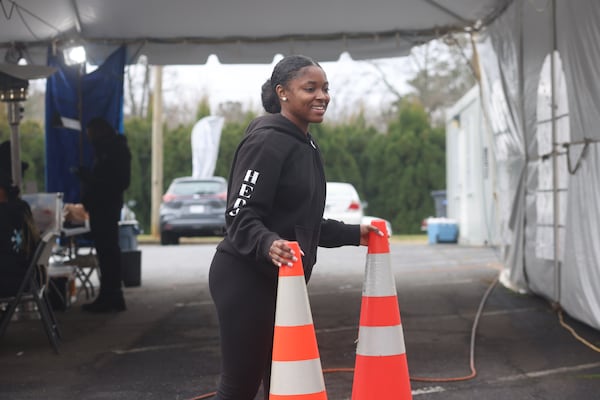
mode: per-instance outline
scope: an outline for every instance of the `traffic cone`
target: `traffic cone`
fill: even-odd
[[[359,325],[359,332],[352,390],[352,400],[403,400],[412,399],[412,395],[405,350],[405,346],[394,277],[390,265],[389,243],[385,221],[377,219],[371,223],[385,233],[383,238],[372,232],[370,233]]]
[[[270,391],[269,400],[327,400],[323,374],[308,296],[302,263],[300,259],[300,249],[297,242],[287,242],[298,257],[298,261],[293,263],[292,267],[280,266],[279,271],[273,346]]]

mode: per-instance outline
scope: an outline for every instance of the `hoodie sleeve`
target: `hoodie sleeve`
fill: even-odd
[[[354,224],[346,224],[340,221],[329,219],[323,219],[321,225],[321,233],[320,235],[319,246],[328,248],[335,247],[339,247],[347,245],[353,245],[357,246],[360,245],[360,225]]]
[[[247,136],[236,151],[230,176],[226,216],[227,226],[227,234],[236,250],[244,256],[253,256],[258,260],[264,261],[268,259],[269,249],[273,241],[281,237],[264,224],[272,209],[283,164],[285,160],[284,152],[273,143],[268,132],[256,132]]]

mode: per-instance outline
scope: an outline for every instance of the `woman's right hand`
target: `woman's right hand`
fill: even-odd
[[[269,252],[269,256],[274,264],[278,267],[286,266],[291,267],[294,261],[295,262],[299,260],[293,250],[287,245],[287,241],[282,239],[278,239],[273,242],[270,247]],[[301,252],[303,254],[302,249]]]

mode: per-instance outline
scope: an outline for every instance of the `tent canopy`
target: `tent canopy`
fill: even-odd
[[[145,55],[153,65],[203,64],[211,54],[216,54],[222,63],[270,63],[276,54],[302,53],[321,61],[336,61],[342,52],[349,52],[355,60],[406,55],[412,47],[449,32],[477,29],[493,20],[512,0],[347,0],[284,2],[277,0],[211,0],[207,1],[187,0],[124,0],[54,0],[50,1],[30,0],[2,0],[0,18],[0,62],[13,62],[23,57],[33,64],[45,64],[48,46],[63,47],[78,44],[85,45],[90,62],[99,63],[119,45],[127,44],[128,63],[134,63],[140,55]]]

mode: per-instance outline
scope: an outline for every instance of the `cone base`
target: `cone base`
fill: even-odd
[[[391,356],[365,356],[357,355],[354,374],[354,378],[352,394],[352,400],[412,400],[412,395],[408,370],[406,354]]]
[[[309,394],[286,395],[282,395],[270,394],[269,396],[269,400],[327,400],[327,396],[325,391],[322,392]]]

